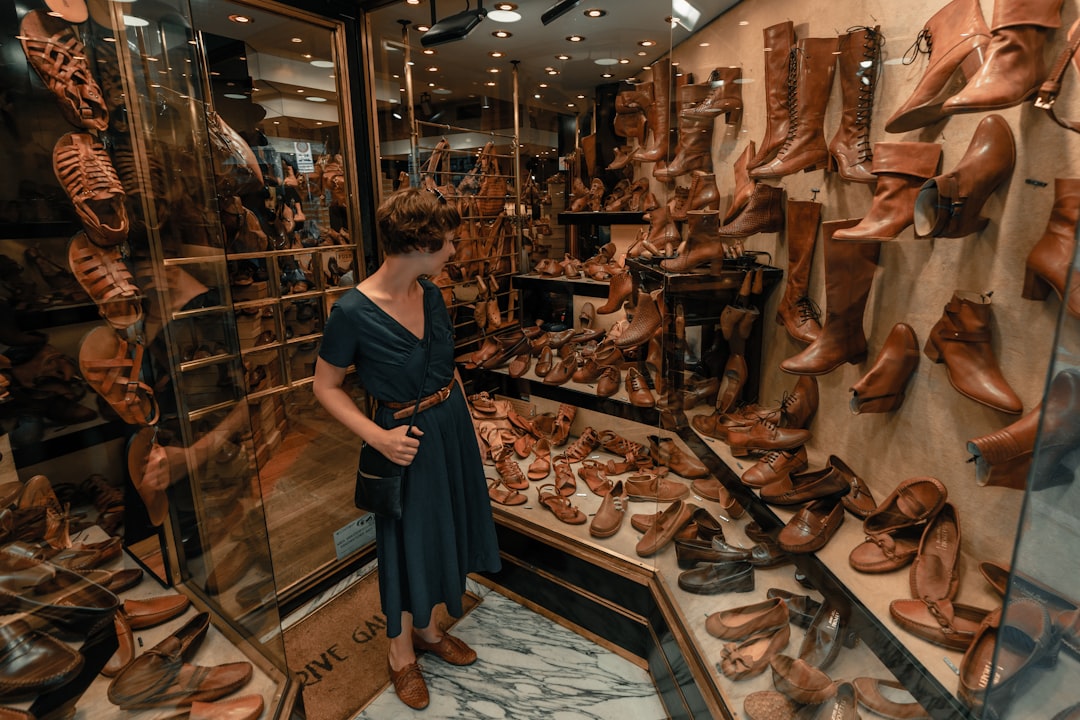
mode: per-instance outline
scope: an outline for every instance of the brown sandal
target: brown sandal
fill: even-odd
[[[108,110],[100,89],[89,70],[86,49],[76,36],[74,27],[61,19],[53,17],[43,10],[32,10],[22,18],[19,35],[23,50],[31,65],[47,88],[54,94],[66,120],[78,127],[101,131],[108,129]]]
[[[507,506],[514,506],[521,505],[527,502],[526,496],[516,490],[506,488],[501,480],[493,480],[489,478],[489,488],[488,493],[490,498],[497,503]]]
[[[126,423],[137,425],[152,425],[157,422],[159,410],[153,390],[139,379],[144,347],[135,343],[134,348],[109,327],[99,326],[86,334],[80,343],[79,366],[85,380],[113,409]]]
[[[116,245],[126,240],[129,228],[129,222],[125,204],[126,194],[104,146],[87,133],[73,133],[63,135],[54,146],[52,160],[55,175],[71,200],[89,238],[95,244],[105,247]]]
[[[577,486],[570,460],[565,454],[559,454],[553,458],[553,466],[556,480],[554,486],[558,493],[563,496],[570,496],[576,493]]]
[[[562,522],[575,525],[584,524],[587,519],[584,513],[572,505],[569,499],[560,495],[554,484],[545,484],[538,487],[538,494],[539,502],[556,516]]]
[[[97,305],[101,315],[112,327],[123,330],[138,322],[143,317],[139,290],[134,284],[133,278],[117,248],[104,248],[90,242],[83,231],[73,236],[68,247],[68,259],[70,267],[79,283]]]

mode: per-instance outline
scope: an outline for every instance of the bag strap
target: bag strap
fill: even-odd
[[[425,287],[423,300],[425,321],[424,324],[424,342],[426,342],[426,356],[424,370],[420,383],[420,387],[414,407],[406,433],[407,436],[414,425],[415,420],[423,395],[423,382],[427,375],[430,364],[431,354],[430,311],[427,307],[427,292]]]
[[[1068,34],[1069,44],[1062,52],[1053,66],[1047,78],[1040,87],[1034,103],[1036,108],[1046,110],[1053,120],[1063,128],[1080,133],[1080,123],[1059,118],[1054,112],[1053,107],[1061,90],[1064,77],[1070,63],[1080,46],[1080,19],[1070,29]]]

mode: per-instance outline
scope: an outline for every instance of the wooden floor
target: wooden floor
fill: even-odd
[[[301,388],[291,394],[286,407],[288,431],[268,462],[259,471],[265,507],[270,547],[278,592],[310,575],[313,571],[336,560],[333,533],[361,515],[352,501],[360,441],[325,412],[314,399],[309,388]]]

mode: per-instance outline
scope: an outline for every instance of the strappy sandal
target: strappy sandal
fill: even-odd
[[[89,241],[85,232],[80,232],[71,238],[68,248],[68,259],[70,267],[80,285],[97,305],[101,316],[115,329],[124,330],[142,319],[142,308],[140,294],[131,274],[117,248],[103,248]]]
[[[555,474],[555,482],[553,486],[561,496],[572,496],[576,491],[577,487],[576,480],[571,465],[570,459],[565,454],[559,454],[553,458],[552,463]]]
[[[613,485],[607,478],[605,465],[597,460],[589,459],[582,460],[582,466],[578,471],[578,476],[585,481],[588,486],[593,493],[601,497],[605,496],[610,492]]]
[[[551,450],[549,441],[545,438],[542,438],[534,444],[533,448],[536,458],[529,466],[526,472],[527,477],[531,480],[537,481],[545,479],[550,474],[552,465],[551,458]]]
[[[494,480],[489,478],[488,493],[490,499],[502,505],[509,506],[514,506],[521,505],[527,502],[526,496],[516,490],[510,489],[505,487],[501,480]]]
[[[79,357],[79,367],[85,380],[112,408],[127,423],[137,425],[153,425],[158,421],[159,409],[152,388],[139,380],[144,348],[136,343],[133,348],[113,330],[100,325],[87,333],[80,342]]]
[[[108,129],[109,114],[101,90],[90,72],[85,46],[79,41],[72,25],[41,10],[32,10],[22,18],[19,36],[23,50],[31,65],[47,88],[54,94],[66,120],[77,127],[101,131]]]
[[[562,522],[575,525],[584,524],[587,520],[586,516],[580,510],[573,506],[569,500],[561,495],[553,484],[545,484],[538,487],[538,497],[540,504],[552,512]]]
[[[64,134],[57,142],[52,152],[52,162],[55,175],[73,204],[90,240],[104,247],[112,246],[125,241],[130,227],[125,204],[126,194],[104,146],[87,133],[72,133]]]

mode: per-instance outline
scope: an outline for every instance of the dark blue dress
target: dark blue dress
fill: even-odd
[[[444,601],[451,615],[461,616],[466,573],[499,570],[500,561],[484,471],[468,408],[457,382],[448,400],[417,415],[415,424],[424,434],[407,476],[403,517],[399,520],[376,518],[376,540],[382,609],[387,618],[387,633],[391,638],[401,633],[401,611],[412,612],[416,628],[429,624],[433,606]],[[356,366],[357,379],[375,400],[414,403],[422,380],[424,397],[442,389],[454,378],[453,327],[437,286],[423,279],[424,310],[430,321],[427,336],[422,341],[357,289],[336,300],[327,322],[320,350],[320,358],[337,367]],[[385,428],[408,424],[409,419],[395,420],[390,409],[378,407],[373,421]],[[427,376],[422,376],[429,344],[431,355]]]

